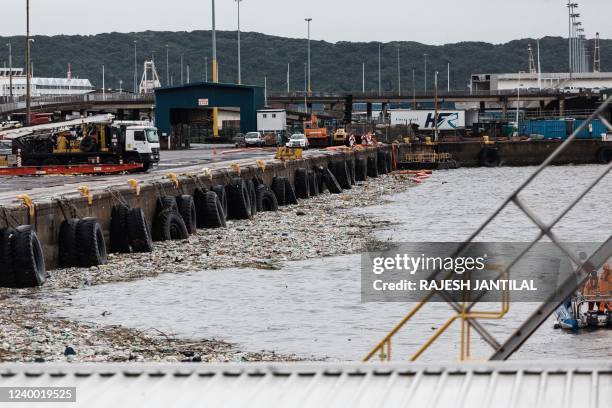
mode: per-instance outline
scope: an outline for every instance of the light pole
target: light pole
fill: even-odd
[[[439,136],[438,123],[438,77],[439,73],[436,69],[434,77],[434,106],[435,110],[434,117],[434,141],[438,141]]]
[[[30,10],[30,1],[26,0],[26,78],[26,125],[30,125],[31,104],[30,100],[31,96],[31,77],[30,54],[30,22],[29,18]]]
[[[183,77],[184,69],[184,55],[181,55],[180,64],[181,73],[180,75],[181,81],[181,85],[185,84],[184,83],[184,75]]]
[[[381,45],[379,42],[378,49],[378,95],[380,96],[382,95],[381,76]]]
[[[205,57],[205,82],[208,82],[208,57]]]
[[[134,94],[137,94],[138,89],[137,88],[137,72],[138,74],[137,67],[137,41],[135,40],[133,41],[134,45],[134,77],[133,82],[134,90]]]
[[[310,94],[311,92],[311,59],[310,28],[310,23],[312,20],[312,18],[306,18],[305,21],[307,22],[308,30],[308,53],[307,62],[308,66],[307,67],[307,93]]]
[[[167,82],[167,86],[171,85],[170,84],[170,79],[169,60],[169,46],[170,45],[166,44],[166,66]]]
[[[287,79],[286,77],[287,85],[287,93],[290,93],[290,63],[288,63],[287,66]]]
[[[424,54],[424,88],[426,94],[427,92],[427,58],[428,54]]]
[[[525,72],[523,71],[519,71],[518,76],[517,97],[516,118],[516,127],[515,125],[516,131],[515,136],[518,136],[519,130],[519,119],[520,99],[521,78],[521,74]]]
[[[103,101],[105,98],[105,66],[103,63],[102,68],[102,89]]]
[[[215,12],[215,0],[212,0],[212,74],[214,83],[218,83],[217,57],[216,40],[216,35]],[[213,136],[218,138],[218,109],[215,107],[213,107]]]
[[[119,88],[119,94],[122,94],[122,88],[123,80],[119,80],[120,87]]]
[[[241,77],[241,41],[240,37],[241,33],[240,28],[240,3],[244,0],[235,0],[237,3],[237,31],[238,53],[238,84],[242,84]]]
[[[12,102],[13,96],[13,83],[12,79],[13,75],[12,70],[12,45],[10,41],[7,45],[9,49],[9,95]]]
[[[450,93],[450,62],[448,62],[447,65],[447,92]]]
[[[413,108],[415,111],[417,107],[416,102],[416,87],[415,72],[415,68],[413,68],[412,71],[412,82],[413,100]]]
[[[400,53],[400,49],[398,46],[397,53],[397,57],[398,83],[398,96],[401,96],[401,70]]]
[[[362,65],[362,93],[365,93],[365,62],[363,62]]]

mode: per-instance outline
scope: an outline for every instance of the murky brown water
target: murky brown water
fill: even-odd
[[[167,275],[154,279],[86,288],[57,295],[64,305],[56,315],[108,324],[118,324],[143,329],[152,327],[187,338],[218,338],[238,343],[242,349],[253,351],[262,349],[302,355],[357,361],[402,318],[409,308],[406,304],[360,303],[360,257],[356,255],[289,263],[281,271],[239,270],[202,271],[184,275]],[[381,238],[393,241],[459,241],[467,237],[534,168],[500,168],[496,169],[464,169],[437,173],[425,184],[393,197],[393,202],[368,209],[371,213],[396,221],[397,225],[379,233]],[[608,330],[572,334],[552,329],[552,321],[541,327],[513,358],[531,359],[611,358],[612,354],[612,332]],[[603,166],[565,166],[548,169],[522,197],[536,213],[546,220],[551,220],[597,174],[603,170]],[[597,242],[607,239],[612,232],[612,176],[608,176],[554,230],[565,241]],[[445,304],[432,304],[425,307],[393,343],[395,358],[406,358],[452,314]],[[495,241],[524,241],[534,238],[536,230],[528,225],[527,218],[513,208],[504,212],[500,220],[486,230],[479,239]],[[534,308],[534,304],[514,303],[504,320],[484,323],[501,341],[508,336]],[[458,327],[453,327],[422,357],[427,360],[447,361],[458,359]],[[483,343],[477,341],[473,347],[475,356],[486,358],[491,350]],[[103,311],[110,311],[111,315],[101,316]]]

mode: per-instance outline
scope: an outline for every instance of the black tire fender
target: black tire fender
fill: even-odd
[[[60,266],[66,268],[79,266],[79,255],[77,245],[76,231],[79,220],[77,219],[65,219],[60,226],[60,230],[58,242],[59,249],[58,258]]]
[[[305,199],[310,198],[311,192],[310,183],[309,181],[308,170],[304,168],[298,168],[295,172],[295,192],[298,198]]]
[[[367,177],[368,168],[367,163],[367,159],[362,157],[360,157],[356,159],[355,167],[356,175],[355,173],[355,178],[357,182],[364,181],[366,181]]]
[[[270,188],[262,184],[257,187],[256,195],[257,193],[257,201],[258,211],[278,211],[278,204],[276,196]]]
[[[179,213],[183,219],[188,230],[189,234],[194,234],[197,229],[197,215],[195,203],[193,197],[189,195],[181,195],[176,198]]]
[[[237,219],[248,219],[252,217],[250,199],[250,195],[246,181],[244,179],[237,177],[232,180],[232,182],[228,187],[229,197],[228,197],[230,213],[230,218]]]
[[[16,273],[16,280],[17,286],[22,288],[40,286],[46,281],[47,275],[43,251],[41,244],[32,226],[28,225],[24,225],[17,228],[11,240],[11,244],[14,269]]]
[[[257,204],[257,197],[255,184],[253,179],[249,180],[247,180],[247,186],[249,193],[249,199],[251,206],[251,216],[255,216],[256,215],[258,211]]]
[[[276,198],[278,205],[282,206],[286,205],[285,196],[285,191],[286,183],[284,177],[274,177],[272,183],[271,188]]]
[[[326,168],[325,179],[325,183],[330,193],[335,194],[339,194],[343,191],[340,185],[335,177],[329,168],[327,170]]]
[[[89,267],[103,265],[107,263],[107,251],[103,231],[96,218],[85,218],[78,221],[76,229],[76,246],[78,251],[79,261],[79,265],[83,267]]]
[[[222,228],[226,227],[226,222],[222,204],[217,194],[212,191],[204,192],[203,201],[203,211],[199,213],[202,215],[202,227],[207,228]]]
[[[112,206],[111,214],[110,237],[110,253],[130,253],[130,242],[127,225],[128,219],[129,207],[124,204],[117,204]]]
[[[601,164],[607,164],[611,162],[612,162],[612,148],[610,147],[602,147],[598,150],[597,155],[597,162]]]
[[[16,280],[15,271],[13,265],[11,242],[13,236],[15,232],[12,228],[2,228],[0,231],[0,287],[11,288],[15,288],[17,283]]]
[[[379,174],[378,172],[378,168],[377,157],[375,156],[369,156],[367,159],[367,176],[373,178],[377,178]]]
[[[489,147],[484,147],[479,154],[479,161],[482,166],[489,167],[497,167],[500,165],[501,161],[500,155],[497,149]]]
[[[150,226],[145,216],[144,211],[140,208],[133,208],[129,210],[127,217],[127,228],[129,239],[129,241],[133,251],[137,253],[148,253],[153,251],[153,243]]]
[[[153,233],[153,239],[156,241],[181,240],[188,239],[189,235],[187,228],[181,216],[177,212],[170,210],[164,210],[157,215],[155,221],[155,225]]]
[[[217,185],[212,188],[212,191],[216,193],[221,203],[225,220],[227,220],[229,215],[229,209],[227,196],[225,188],[223,185]]]
[[[291,184],[288,178],[284,178],[285,184],[285,203],[288,205],[297,205],[298,203],[296,193],[294,188]]]

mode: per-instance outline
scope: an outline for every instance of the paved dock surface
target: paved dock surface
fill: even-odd
[[[260,148],[238,149],[231,145],[195,145],[190,150],[168,151],[162,151],[159,167],[152,169],[147,173],[111,175],[61,176],[9,177],[0,178],[0,204],[16,204],[16,196],[23,193],[27,194],[36,201],[47,199],[75,192],[78,187],[86,185],[93,190],[106,188],[112,186],[123,186],[128,178],[133,178],[143,182],[156,179],[170,172],[199,172],[205,167],[213,169],[223,167],[228,167],[233,163],[253,165],[256,160],[273,160],[276,148]],[[305,151],[305,156],[316,153],[320,154],[324,152],[320,150]]]

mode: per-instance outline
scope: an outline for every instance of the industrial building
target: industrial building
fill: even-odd
[[[256,130],[257,126],[257,111],[264,108],[264,91],[263,87],[230,84],[201,82],[203,83],[192,83],[179,86],[159,88],[155,89],[156,117],[156,125],[162,134],[176,134],[178,130],[191,132],[192,129],[184,130],[188,127],[208,130],[212,130],[212,121],[213,109],[217,108],[220,113],[218,123],[219,129],[224,129],[226,125],[234,127],[239,124],[238,131],[245,132]]]
[[[523,73],[472,74],[470,84],[472,91],[506,91],[515,90],[520,86],[521,89],[529,89],[561,91],[565,91],[569,92],[583,90],[592,90],[596,91],[608,88],[612,88],[612,72],[584,72],[572,73],[570,78],[570,73],[548,73],[526,72]]]
[[[70,74],[65,78],[53,78],[31,77],[31,95],[34,97],[64,95],[78,95],[88,93],[94,91],[94,87],[88,79],[73,79]],[[12,83],[12,95],[15,97],[25,96],[27,88],[27,79],[23,68],[0,68],[0,97],[7,97],[11,96],[11,81]]]

